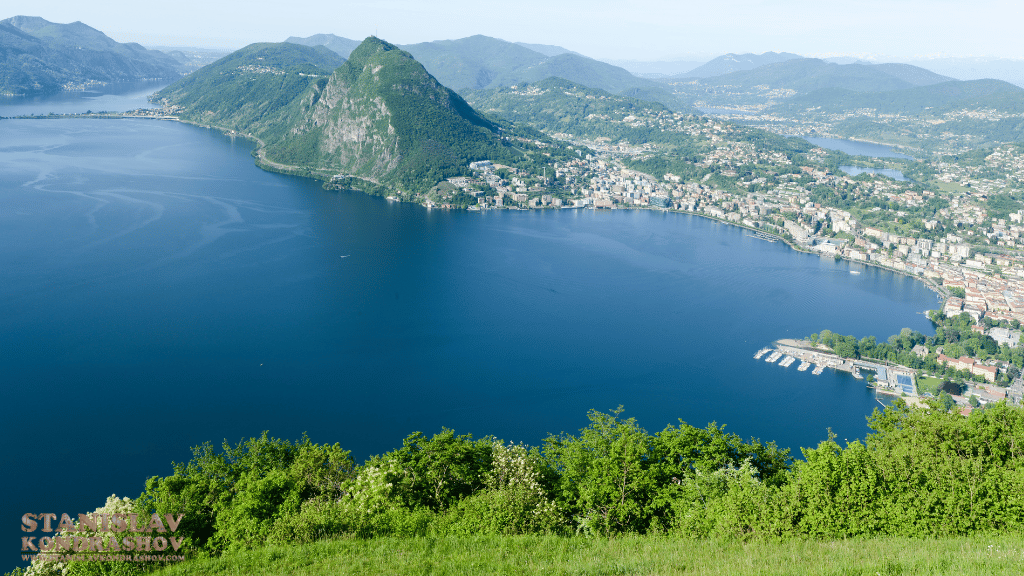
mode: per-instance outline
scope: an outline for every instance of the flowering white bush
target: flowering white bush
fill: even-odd
[[[457,534],[489,533],[516,534],[547,532],[558,529],[562,524],[562,515],[556,504],[549,498],[541,482],[540,469],[534,457],[521,445],[495,443],[492,447],[492,468],[485,476],[485,489],[461,502],[453,512],[448,525],[441,530]]]
[[[83,562],[70,562],[56,559],[74,552],[62,550],[49,554],[41,552],[34,557],[31,564],[25,572],[25,576],[65,576],[93,572],[94,566],[88,566]],[[119,498],[114,494],[107,498],[105,505],[93,511],[90,515],[97,517],[104,515],[108,518],[113,518],[113,514],[129,515],[137,512],[136,502],[127,497]],[[82,538],[103,537],[105,541],[110,538],[110,533],[99,532],[82,528],[79,522],[74,522],[75,531],[64,530],[56,533],[54,538],[63,538],[73,540],[77,537]],[[128,562],[100,563],[105,565],[98,571],[103,572],[115,571],[124,574],[141,572],[141,569]],[[116,567],[112,564],[121,565]]]

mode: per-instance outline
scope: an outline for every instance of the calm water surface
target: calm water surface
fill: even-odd
[[[29,96],[0,96],[0,117],[10,117],[30,115],[69,114],[92,112],[122,112],[142,108],[153,108],[157,106],[149,102],[147,96],[167,86],[167,81],[149,81],[145,82],[117,83],[82,91],[61,92],[57,94]]]
[[[753,238],[747,231],[693,216],[647,211],[442,212],[353,193],[323,191],[315,182],[263,172],[253,166],[249,144],[190,126],[155,120],[4,120],[0,155],[0,372],[4,393],[0,421],[4,465],[2,518],[7,518],[8,542],[16,542],[17,518],[26,511],[86,512],[112,494],[138,496],[146,476],[170,474],[170,462],[188,460],[192,445],[260,434],[296,439],[306,430],[315,442],[340,442],[359,459],[398,447],[411,431],[437,432],[442,428],[536,444],[548,434],[584,427],[588,410],[624,407],[652,432],[681,419],[699,426],[715,420],[745,437],[756,436],[790,448],[815,445],[831,426],[841,439],[863,437],[866,417],[877,404],[861,380],[828,372],[820,376],[751,359],[754,352],[777,338],[802,336],[827,328],[845,334],[887,336],[905,327],[932,332],[921,311],[935,307],[936,297],[919,283],[900,275],[806,254]]]
[[[898,181],[907,181],[907,179],[901,171],[893,169],[881,169],[852,166],[839,166],[843,171],[852,176],[856,176],[863,173],[886,176]]]

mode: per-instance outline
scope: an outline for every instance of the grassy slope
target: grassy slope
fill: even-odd
[[[506,574],[521,576],[536,574],[743,574],[784,575],[1005,574],[1019,574],[1024,564],[1024,545],[1019,535],[997,535],[925,540],[897,538],[833,541],[790,540],[779,543],[726,543],[650,537],[598,539],[525,536],[511,537],[382,539],[346,539],[289,547],[279,546],[168,567],[157,574],[166,575],[234,574],[269,575],[405,574]]]

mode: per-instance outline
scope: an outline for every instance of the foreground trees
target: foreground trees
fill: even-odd
[[[934,400],[927,409],[909,408],[901,403],[869,418],[870,435],[841,447],[832,436],[796,460],[773,443],[746,442],[713,423],[702,430],[681,422],[652,435],[619,411],[589,413],[590,425],[577,433],[550,436],[537,448],[506,444],[493,438],[476,439],[447,430],[430,437],[414,433],[397,450],[374,457],[359,467],[339,445],[315,445],[306,437],[295,443],[263,436],[217,450],[208,444],[194,448],[191,462],[175,465],[172,476],[151,478],[136,504],[141,514],[186,514],[178,534],[187,538],[185,548],[204,556],[271,543],[306,542],[334,536],[527,534],[538,533],[573,535],[659,534],[749,540],[804,536],[833,539],[855,536],[948,536],[1024,529],[1024,411],[1001,403],[963,417]]]

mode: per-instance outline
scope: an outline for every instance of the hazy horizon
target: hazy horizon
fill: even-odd
[[[645,62],[682,60],[705,61],[726,53],[790,52],[810,57],[850,56],[866,60],[918,60],[943,57],[1024,59],[1024,43],[1017,40],[1014,15],[1021,10],[1007,1],[980,0],[967,6],[948,0],[869,0],[844,13],[808,0],[780,0],[772,3],[750,0],[726,0],[711,5],[687,6],[661,0],[638,0],[623,8],[621,3],[604,0],[549,2],[526,0],[512,4],[489,1],[443,0],[430,6],[408,0],[358,1],[339,6],[316,0],[298,0],[290,3],[230,0],[214,3],[185,0],[173,5],[148,5],[120,0],[89,6],[67,0],[40,0],[3,16],[38,16],[58,24],[80,21],[121,42],[135,42],[147,46],[213,48],[232,50],[254,42],[280,42],[291,36],[305,37],[322,33],[360,40],[372,34],[397,45],[455,39],[481,34],[515,42],[557,45],[596,59]]]

